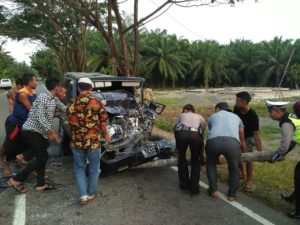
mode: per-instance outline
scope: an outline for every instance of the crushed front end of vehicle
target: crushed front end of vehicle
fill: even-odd
[[[102,173],[107,174],[111,174],[155,159],[164,158],[168,158],[174,150],[174,143],[157,136],[151,136],[152,129],[157,115],[164,111],[165,105],[153,102],[147,103],[137,103],[134,95],[126,91],[110,91],[108,92],[97,92],[93,94],[95,98],[104,103],[109,117],[108,132],[112,139],[110,143],[103,143],[102,150],[101,165]]]

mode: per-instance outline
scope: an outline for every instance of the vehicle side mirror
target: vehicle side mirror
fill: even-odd
[[[149,109],[153,110],[156,114],[160,115],[164,110],[166,106],[166,105],[159,103],[151,101],[149,104]]]

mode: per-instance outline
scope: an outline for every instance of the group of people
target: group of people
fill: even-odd
[[[57,78],[49,78],[45,81],[46,90],[37,95],[35,91],[37,84],[36,76],[32,74],[24,74],[21,79],[16,80],[16,87],[8,92],[7,96],[9,104],[9,115],[6,120],[5,125],[6,138],[0,150],[0,164],[3,169],[4,176],[8,177],[7,184],[23,194],[29,191],[24,187],[23,183],[31,173],[37,177],[36,191],[41,192],[56,189],[53,185],[47,182],[48,177],[44,174],[48,157],[47,149],[50,141],[61,142],[61,138],[53,127],[53,121],[55,117],[67,115],[71,133],[71,141],[70,146],[72,150],[74,159],[74,171],[78,189],[80,202],[84,204],[95,198],[100,171],[101,143],[101,135],[108,142],[112,139],[107,133],[107,121],[108,117],[104,105],[92,96],[93,82],[88,78],[79,78],[78,83],[78,95],[66,106],[63,102],[66,95],[66,90]],[[178,172],[180,188],[194,195],[199,194],[200,168],[201,161],[204,157],[204,132],[208,126],[208,134],[205,147],[207,175],[209,183],[209,194],[213,197],[218,197],[217,180],[217,172],[216,168],[220,155],[224,155],[228,163],[229,177],[228,201],[235,201],[240,177],[240,171],[245,182],[244,191],[251,192],[253,187],[252,177],[253,173],[253,163],[240,163],[241,152],[253,152],[255,147],[259,152],[263,149],[259,132],[259,119],[255,111],[250,108],[251,95],[244,91],[236,94],[236,103],[233,111],[226,102],[221,102],[215,105],[215,113],[209,117],[207,124],[202,115],[196,113],[193,105],[189,104],[183,107],[182,113],[177,117],[174,132],[178,154]],[[294,148],[296,143],[300,144],[300,101],[294,104],[294,114],[288,113],[286,109],[287,102],[273,102],[267,101],[267,106],[270,117],[279,122],[282,138],[277,152],[270,158],[269,162],[274,162],[282,160],[286,154]],[[292,198],[296,205],[296,210],[288,215],[294,218],[300,219],[300,161],[295,168],[295,189],[293,195],[285,198]],[[10,170],[9,163],[14,160],[24,165],[22,170],[13,176]],[[189,146],[191,154],[191,172],[189,172],[186,153]],[[88,177],[86,172],[88,160]]]
[[[27,193],[28,189],[22,184],[30,174],[34,174],[37,178],[36,191],[41,192],[55,189],[55,187],[51,182],[47,182],[48,176],[45,175],[46,164],[48,160],[48,154],[47,149],[49,145],[49,141],[61,142],[61,138],[53,127],[53,121],[55,117],[68,115],[71,133],[71,146],[74,157],[74,170],[80,197],[80,202],[87,203],[95,198],[100,170],[100,161],[101,147],[100,134],[102,134],[106,141],[110,142],[110,136],[105,132],[107,131],[106,124],[107,116],[104,105],[91,96],[92,87],[92,81],[88,78],[81,78],[78,82],[78,88],[79,96],[66,106],[63,102],[66,95],[66,90],[57,78],[49,78],[45,81],[46,89],[37,95],[35,89],[37,85],[36,76],[33,74],[24,74],[23,78],[16,81],[16,88],[9,91],[8,95],[10,113],[5,124],[6,137],[3,145],[0,151],[0,160],[4,175],[8,178],[7,184],[21,193]],[[10,161],[18,161],[23,165],[23,169],[15,175],[10,172]],[[89,163],[88,172],[88,178],[86,174],[87,160]]]
[[[174,132],[178,154],[178,172],[180,188],[185,191],[189,191],[193,195],[199,194],[200,167],[200,163],[204,156],[204,149],[206,154],[206,169],[209,186],[209,194],[213,197],[217,197],[219,193],[217,187],[217,173],[216,166],[221,155],[225,157],[228,164],[229,176],[228,182],[229,186],[227,195],[230,202],[235,201],[240,177],[244,178],[245,184],[243,190],[246,192],[251,192],[253,187],[253,162],[246,163],[240,162],[242,152],[253,152],[256,147],[256,151],[262,151],[262,142],[259,133],[259,119],[256,113],[249,105],[252,96],[246,90],[236,94],[236,102],[233,110],[231,110],[227,102],[219,102],[215,107],[215,113],[209,117],[207,124],[203,117],[199,114],[195,113],[195,108],[189,104],[183,107],[182,113],[177,117]],[[267,108],[270,116],[273,120],[277,120],[281,129],[281,139],[279,148],[276,152],[268,161],[271,163],[282,160],[286,154],[294,148],[296,143],[300,143],[300,102],[295,103],[293,114],[288,113],[286,109],[287,102],[275,102],[267,101]],[[294,176],[295,190],[291,196],[282,196],[289,200],[293,199],[296,204],[296,210],[288,214],[291,217],[300,219],[300,161],[296,167]],[[186,152],[189,146],[191,154],[191,172],[189,173],[186,157]],[[204,133],[207,126],[208,128],[208,133],[205,146],[204,148]]]
[[[31,173],[37,177],[36,191],[43,191],[51,189],[51,186],[45,182],[46,178],[45,171],[48,155],[47,149],[49,145],[49,140],[53,140],[60,143],[61,139],[57,132],[52,127],[52,123],[57,109],[62,112],[66,112],[66,107],[61,101],[65,96],[66,92],[62,87],[59,80],[52,78],[46,80],[46,90],[37,95],[35,91],[37,84],[36,75],[29,73],[23,75],[22,79],[18,80],[16,89],[8,92],[9,105],[10,113],[6,120],[5,127],[6,135],[5,140],[0,152],[0,158],[3,169],[4,176],[9,177],[7,184],[21,193],[26,193],[27,189],[22,184]],[[23,169],[14,176],[11,172],[9,163],[14,160],[18,161],[24,165]]]

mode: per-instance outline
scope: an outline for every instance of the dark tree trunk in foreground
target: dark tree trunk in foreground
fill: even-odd
[[[244,153],[242,153],[241,158],[241,162],[267,162],[272,156],[275,152],[276,151],[261,151],[263,152]],[[176,166],[178,165],[178,161],[177,158],[173,157],[174,158],[158,160],[149,162],[144,164],[139,165],[133,168],[152,168],[157,167],[172,166]],[[220,161],[223,163],[226,163],[226,160],[223,156]]]

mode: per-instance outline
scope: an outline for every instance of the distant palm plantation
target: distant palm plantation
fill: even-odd
[[[68,71],[82,72],[82,71],[125,76],[141,76],[147,78],[147,85],[160,88],[173,87],[201,87],[205,88],[227,86],[257,86],[288,87],[297,88],[300,81],[300,39],[294,40],[284,40],[280,37],[276,37],[272,40],[254,43],[249,40],[235,40],[227,44],[221,44],[213,40],[201,40],[191,41],[175,35],[168,34],[166,30],[145,30],[144,24],[158,17],[164,12],[165,7],[171,6],[175,1],[165,1],[147,16],[139,18],[138,6],[142,1],[136,0],[132,1],[133,15],[128,15],[121,10],[122,1],[113,0],[103,1],[90,1],[56,0],[50,1],[28,0],[11,0],[10,3],[16,7],[7,7],[5,3],[0,3],[0,35],[17,40],[29,39],[43,43],[47,47],[35,53],[31,59],[31,67],[15,62],[4,49],[0,47],[0,77],[6,77],[17,78],[23,71],[34,70],[40,77],[61,76]],[[205,2],[209,5],[216,6],[216,1],[207,0],[203,1],[194,1],[200,3]],[[227,0],[223,2],[232,5],[239,0]],[[179,3],[190,2],[186,1],[177,1],[177,6],[184,6]]]

